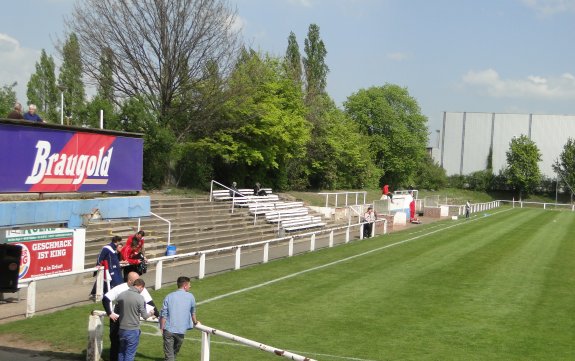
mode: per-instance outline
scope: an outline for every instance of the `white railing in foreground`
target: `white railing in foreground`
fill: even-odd
[[[313,359],[303,356],[284,350],[242,337],[200,324],[196,324],[195,328],[202,332],[201,353],[201,361],[210,361],[210,335],[217,335],[236,342],[267,352],[292,360],[301,361],[316,361]]]
[[[329,200],[330,196],[335,196],[334,207],[338,207],[338,200],[339,196],[343,196],[345,198],[345,202],[344,206],[350,205],[349,198],[350,195],[354,196],[355,200],[353,204],[355,205],[362,204],[366,204],[366,197],[367,191],[356,191],[354,192],[326,192],[318,193],[318,195],[325,195],[325,208],[329,207]],[[363,195],[363,199],[361,203],[359,201],[360,195]]]
[[[202,333],[201,340],[201,361],[210,361],[210,336],[215,335],[267,352],[286,358],[297,361],[316,361],[316,360],[287,351],[239,336],[198,323],[193,327]],[[89,337],[86,353],[86,361],[100,361],[103,349],[103,331],[105,328],[102,318],[106,316],[105,311],[93,310],[90,314],[88,324],[88,333]]]

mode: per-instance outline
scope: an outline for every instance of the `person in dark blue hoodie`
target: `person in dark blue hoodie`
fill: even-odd
[[[120,262],[117,251],[118,245],[121,241],[121,236],[113,236],[111,242],[102,248],[99,254],[96,265],[99,266],[104,266],[108,270],[110,277],[110,289],[124,282]],[[107,275],[105,275],[104,290],[104,294],[109,291],[106,279]],[[96,293],[96,284],[95,282],[90,296],[94,297]]]

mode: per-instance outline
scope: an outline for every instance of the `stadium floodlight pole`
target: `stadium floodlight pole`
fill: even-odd
[[[58,88],[61,92],[61,96],[60,119],[60,124],[63,125],[64,111],[64,91],[66,90],[66,86],[63,85],[63,84],[59,84],[61,85],[58,85]]]

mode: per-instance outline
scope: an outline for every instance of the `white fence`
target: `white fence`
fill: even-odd
[[[294,255],[294,246],[295,242],[310,242],[307,251],[316,251],[316,240],[317,236],[327,232],[328,240],[328,247],[334,247],[334,235],[336,231],[345,230],[345,236],[344,243],[348,243],[351,239],[351,233],[354,228],[359,232],[359,238],[363,240],[363,229],[364,223],[359,223],[348,225],[299,234],[290,236],[255,242],[240,245],[187,253],[159,257],[147,260],[149,265],[155,265],[155,276],[154,289],[160,289],[162,286],[162,278],[164,262],[177,260],[198,258],[198,278],[201,279],[205,277],[206,273],[206,265],[209,255],[213,255],[217,256],[222,253],[233,252],[234,256],[234,260],[233,269],[241,269],[242,250],[249,250],[255,247],[263,247],[263,252],[261,263],[267,263],[270,258],[269,253],[270,245],[275,244],[287,243],[287,254],[276,257],[279,258],[285,256],[290,257]],[[97,279],[101,279],[102,267],[93,267],[81,271],[71,272],[31,278],[19,282],[19,287],[27,289],[27,297],[26,318],[34,316],[36,312],[36,288],[37,282],[50,279],[78,275],[91,274],[98,271]],[[101,299],[103,283],[97,282],[97,300]],[[384,224],[383,234],[387,233],[386,220],[376,220]],[[375,235],[376,227],[372,227],[372,235]],[[213,259],[221,260],[220,256]]]
[[[357,205],[362,204],[366,204],[367,191],[354,191],[352,192],[327,192],[319,193],[317,194],[325,196],[325,207],[331,207],[330,198],[333,203],[333,207],[337,208],[339,206]],[[343,204],[338,203],[343,200]]]
[[[497,208],[501,206],[501,202],[506,202],[504,201],[499,200],[495,201],[478,203],[471,204],[470,214],[475,213],[492,209]],[[448,207],[449,211],[449,215],[455,213],[460,216],[465,214],[465,205],[447,205],[439,204],[442,206]]]

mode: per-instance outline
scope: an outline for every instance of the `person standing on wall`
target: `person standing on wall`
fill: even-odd
[[[14,105],[13,110],[7,115],[7,119],[24,119],[23,115],[22,114],[22,105],[18,102],[17,101]]]
[[[186,331],[193,328],[193,326],[199,323],[196,318],[195,310],[196,306],[195,298],[189,290],[191,281],[189,277],[181,276],[177,278],[177,290],[167,295],[164,300],[162,309],[160,313],[160,327],[163,337],[164,361],[175,361],[178,353],[184,341]]]
[[[27,107],[29,108],[28,112],[24,113],[23,117],[25,120],[42,123],[46,122],[36,113],[37,109],[36,105],[32,104],[31,104]]]

